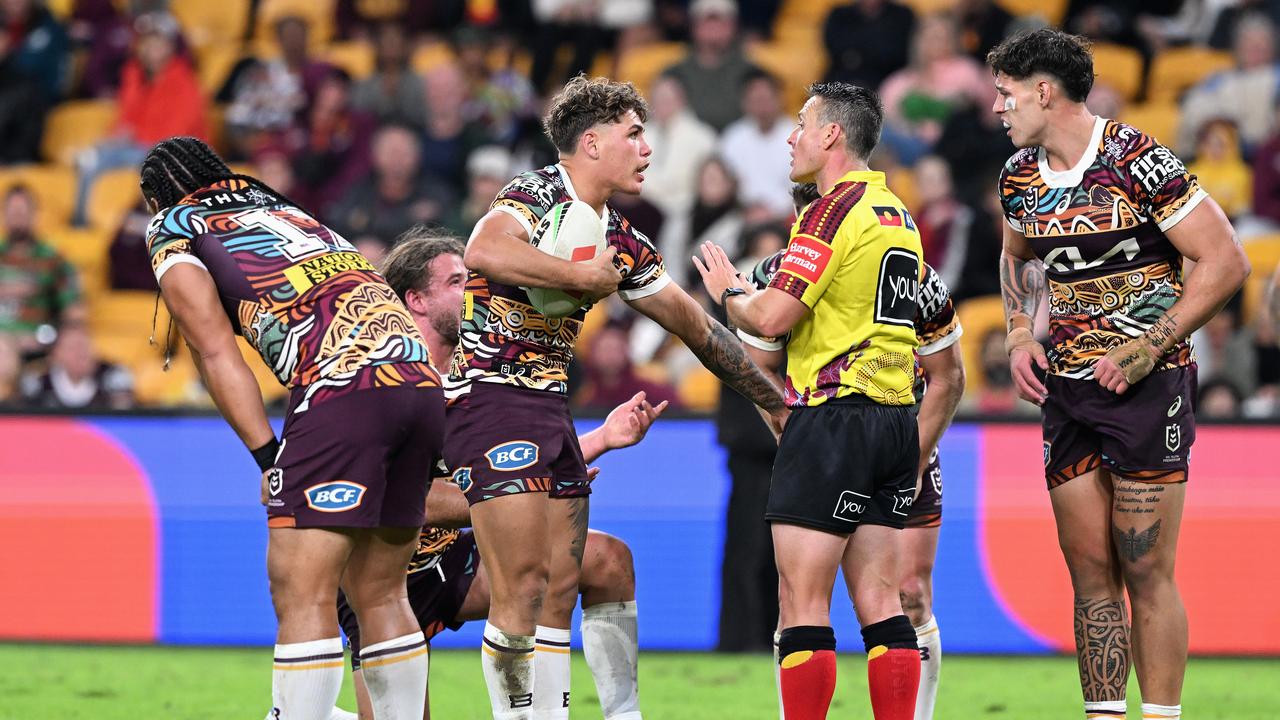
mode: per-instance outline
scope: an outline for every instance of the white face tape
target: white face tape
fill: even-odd
[[[1016,99],[1011,96],[1007,96],[1004,101],[1004,111],[1010,111],[1016,109]]]

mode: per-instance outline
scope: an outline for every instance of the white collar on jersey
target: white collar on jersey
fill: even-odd
[[[562,164],[556,163],[554,166],[564,182],[567,191],[571,198],[575,200],[581,200],[577,194],[567,170]],[[608,221],[608,205],[602,210],[600,215],[602,223],[607,227]]]
[[[1038,165],[1040,174],[1046,186],[1057,189],[1072,187],[1079,185],[1083,178],[1083,174],[1093,163],[1097,156],[1100,143],[1108,120],[1100,116],[1095,118],[1095,124],[1089,145],[1080,160],[1071,169],[1064,171],[1056,171],[1050,168],[1044,148],[1040,147],[1038,151]]]

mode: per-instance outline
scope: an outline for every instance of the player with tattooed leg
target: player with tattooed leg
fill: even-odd
[[[1062,550],[1072,581],[1077,652],[1086,718],[1123,718],[1130,663],[1135,667],[1142,694],[1144,718],[1178,718],[1187,649],[1187,620],[1173,572],[1195,426],[1196,370],[1189,337],[1239,289],[1251,269],[1228,218],[1171,151],[1136,128],[1093,115],[1084,104],[1093,82],[1093,60],[1086,40],[1056,30],[1043,29],[1010,38],[988,54],[998,96],[993,106],[1018,149],[1000,175],[999,190],[1007,222],[1001,266],[1011,372],[1021,397],[1042,407],[1045,474]],[[1049,297],[1049,347],[1047,352],[1032,334],[1033,319],[1047,290]],[[1184,258],[1196,263],[1184,278]],[[1124,592],[1134,615],[1130,626]]]

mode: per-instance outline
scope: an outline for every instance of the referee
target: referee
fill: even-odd
[[[881,102],[871,90],[843,83],[814,84],[790,138],[793,182],[816,182],[821,195],[798,218],[779,269],[766,289],[758,292],[738,275],[721,248],[704,243],[698,269],[710,295],[724,304],[730,324],[756,336],[776,337],[788,334],[785,396],[792,413],[779,442],[766,516],[771,523],[780,582],[780,693],[786,719],[825,718],[834,692],[836,672],[835,639],[828,615],[836,571],[842,564],[867,651],[871,704],[876,720],[912,720],[921,664],[914,630],[900,604],[897,581],[899,537],[914,493],[919,453],[916,421],[911,411],[916,317],[922,249],[915,223],[898,198],[888,190],[883,173],[869,171],[867,161],[878,143],[883,117]]]

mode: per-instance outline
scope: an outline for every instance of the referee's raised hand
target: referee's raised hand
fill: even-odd
[[[700,274],[705,288],[713,301],[719,304],[725,291],[730,288],[744,288],[750,295],[754,290],[754,286],[746,281],[736,270],[723,249],[708,240],[701,247],[702,259],[695,255],[692,259],[695,267]]]

